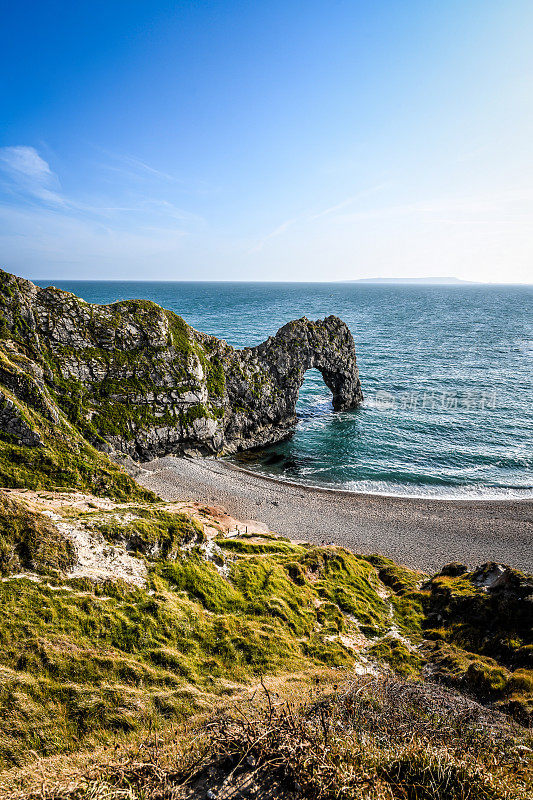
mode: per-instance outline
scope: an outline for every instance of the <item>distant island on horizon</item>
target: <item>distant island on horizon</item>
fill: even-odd
[[[464,280],[453,277],[423,277],[419,278],[366,278],[342,281],[346,283],[359,283],[382,284],[422,284],[445,285],[475,285],[480,282]]]

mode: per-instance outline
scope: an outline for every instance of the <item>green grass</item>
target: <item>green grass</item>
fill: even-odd
[[[218,546],[227,551],[242,554],[250,554],[284,553],[287,554],[301,552],[301,548],[286,541],[273,539],[266,539],[262,537],[260,541],[250,541],[242,538],[230,539],[220,537],[217,541]]]
[[[387,605],[378,595],[379,582],[374,568],[363,558],[357,557],[340,548],[312,548],[300,562],[307,573],[318,578],[315,585],[321,598],[337,606],[344,612],[357,618],[361,630],[368,636],[378,635],[387,629],[389,618]]]
[[[99,451],[81,436],[77,429],[63,416],[52,418],[48,400],[45,394],[40,393],[32,379],[18,368],[13,362],[0,353],[0,381],[24,387],[25,402],[4,388],[3,393],[13,401],[20,416],[40,438],[42,445],[32,447],[22,446],[12,441],[12,437],[0,429],[0,487],[15,488],[82,490],[123,500],[153,501],[157,499],[154,493],[142,488],[105,454]],[[75,406],[76,389],[71,387],[65,394]],[[72,412],[75,418],[79,411]]]
[[[144,556],[169,559],[174,558],[178,555],[179,548],[192,542],[202,542],[205,538],[203,531],[199,524],[186,514],[178,514],[148,507],[130,507],[128,509],[128,515],[136,514],[136,518],[126,521],[122,521],[119,515],[107,516],[100,522],[93,523],[94,527],[109,541],[113,543],[124,543],[128,549]]]
[[[122,500],[150,501],[157,499],[155,494],[138,486],[127,474],[104,454],[100,453],[86,443],[61,438],[54,436],[47,439],[43,447],[34,448],[22,447],[0,439],[0,485],[6,488],[19,488],[73,490],[77,489]]]
[[[176,351],[186,356],[193,352],[192,343],[189,334],[189,327],[181,317],[171,311],[165,311],[168,323],[172,345]]]
[[[387,636],[369,647],[367,652],[378,660],[387,664],[398,674],[404,676],[414,676],[419,674],[421,668],[424,663],[424,659],[410,648],[402,641],[392,636]]]
[[[382,582],[394,592],[399,595],[416,591],[427,575],[419,571],[412,570],[404,566],[397,564],[390,559],[378,554],[364,557],[376,568],[379,577]]]
[[[98,530],[112,543],[125,543],[147,559],[148,581],[146,589],[130,588],[126,584],[62,578],[59,570],[67,567],[72,552],[51,521],[4,497],[0,509],[0,536],[5,576],[29,566],[48,576],[40,583],[12,577],[0,584],[0,671],[3,677],[0,711],[8,721],[0,734],[0,759],[6,764],[24,762],[30,749],[45,754],[77,749],[82,742],[105,741],[117,733],[143,729],[151,720],[178,719],[201,705],[210,695],[226,691],[227,679],[244,683],[259,675],[317,665],[348,666],[355,658],[338,637],[338,633],[369,627],[385,628],[392,621],[377,593],[378,581],[372,566],[344,551],[293,545],[266,536],[258,553],[249,551],[250,539],[241,540],[242,548],[215,549],[214,562],[207,561],[202,549],[203,534],[199,525],[184,514],[174,514],[154,505],[129,505],[111,510],[77,513],[73,507],[66,508],[64,520]]]
[[[30,512],[21,504],[0,493],[0,574],[4,576],[22,570],[38,571],[43,573],[60,570],[65,570],[74,562],[74,552],[71,544],[63,538],[50,520],[45,516]]]
[[[478,615],[491,600],[468,576],[437,576],[418,589],[420,576],[390,563],[356,556],[341,548],[295,544],[271,535],[216,539],[208,561],[202,528],[186,514],[169,512],[158,503],[128,503],[104,512],[100,507],[83,513],[71,506],[63,508],[64,521],[98,530],[113,545],[122,544],[146,561],[148,576],[146,588],[133,588],[119,581],[96,583],[86,578],[68,579],[63,575],[73,558],[72,548],[49,518],[28,510],[24,504],[0,495],[0,567],[6,580],[0,583],[0,711],[8,722],[0,728],[0,760],[5,764],[24,764],[30,751],[51,754],[93,743],[186,717],[216,695],[227,691],[228,682],[245,684],[261,675],[323,666],[349,668],[358,658],[349,643],[367,637],[365,655],[403,676],[416,677],[428,661],[439,679],[488,703],[495,703],[525,721],[530,713],[533,681],[525,659],[529,640],[519,613],[514,621],[494,611],[490,626],[485,615],[484,637],[474,637],[476,620],[467,611],[471,602]],[[28,569],[43,576],[40,583],[10,576]],[[495,657],[486,654],[488,633],[495,646]],[[445,616],[459,602],[463,616]],[[389,634],[398,629],[410,642]],[[437,610],[441,617],[440,627],[433,627]]]

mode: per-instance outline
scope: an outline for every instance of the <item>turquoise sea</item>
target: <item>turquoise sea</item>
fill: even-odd
[[[334,413],[328,392],[319,373],[309,370],[299,396],[299,421],[289,441],[237,457],[246,467],[293,481],[352,490],[396,494],[476,497],[533,496],[533,286],[406,286],[355,284],[97,282],[93,281],[37,281],[41,286],[53,284],[98,304],[129,298],[146,298],[178,313],[193,327],[223,338],[236,347],[258,344],[288,321],[305,315],[312,320],[335,313],[347,322],[354,336],[365,402],[357,411]]]

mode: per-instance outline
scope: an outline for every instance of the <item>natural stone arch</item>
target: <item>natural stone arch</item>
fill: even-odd
[[[326,385],[332,393],[334,410],[345,410],[356,406],[363,400],[356,359],[355,344],[351,333],[347,325],[337,317],[332,315],[322,320],[313,322],[304,317],[283,326],[276,334],[255,350],[268,360],[269,370],[279,386],[283,386],[287,392],[288,409],[294,413],[300,387],[303,383],[305,374],[310,369],[317,369],[321,374]]]
[[[336,411],[355,408],[363,398],[356,360],[355,345],[349,327],[337,317],[331,316],[323,320],[313,321],[303,318],[286,324],[275,335],[259,346],[238,351],[236,355],[255,380],[260,374],[261,392],[243,391],[242,381],[237,381],[235,387],[228,381],[228,393],[235,404],[244,397],[248,412],[231,421],[226,432],[226,449],[231,450],[275,441],[285,437],[296,421],[296,403],[307,370],[315,368],[320,372],[326,385],[331,390],[333,407]]]
[[[112,453],[124,453],[142,462],[164,454],[221,454],[274,442],[287,436],[296,421],[296,402],[307,369],[318,368],[331,392],[335,410],[354,408],[362,399],[353,338],[346,324],[334,316],[314,322],[304,318],[286,324],[272,337],[256,347],[237,350],[221,340],[194,330],[175,314],[145,300],[122,301],[108,305],[93,305],[54,287],[42,288],[0,270],[0,387],[6,399],[0,403],[6,430],[14,443],[27,447],[45,447],[52,434],[50,424],[66,435],[74,448],[84,439],[97,448]]]

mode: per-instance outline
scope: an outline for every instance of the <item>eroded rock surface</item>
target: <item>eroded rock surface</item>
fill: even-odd
[[[235,350],[224,341],[194,330],[175,314],[145,300],[124,301],[105,306],[93,305],[54,287],[42,288],[0,270],[0,389],[4,389],[0,417],[6,420],[5,435],[19,445],[39,447],[39,419],[71,425],[90,443],[102,451],[124,453],[139,461],[172,453],[193,455],[226,453],[279,440],[287,435],[295,421],[295,407],[306,369],[318,368],[331,392],[335,410],[353,409],[362,399],[353,338],[346,324],[334,315],[315,322],[303,318],[289,323],[259,346]]]

